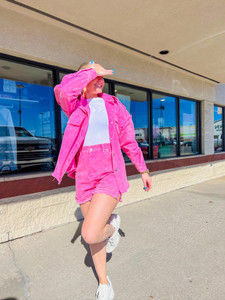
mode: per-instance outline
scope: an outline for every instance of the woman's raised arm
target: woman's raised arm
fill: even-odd
[[[87,69],[83,69],[75,73],[72,73],[64,76],[61,83],[55,86],[54,91],[56,99],[58,103],[62,108],[62,109],[68,117],[70,116],[75,109],[78,98],[78,97],[81,93],[81,92],[88,84],[90,82],[98,76],[98,75],[94,68],[91,68]]]

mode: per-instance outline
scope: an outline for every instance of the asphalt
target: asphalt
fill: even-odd
[[[107,269],[115,291],[115,300],[225,300],[225,177],[222,177],[132,204],[117,208],[116,212],[121,215],[122,223],[120,232],[122,236],[118,247],[112,254],[108,256]],[[0,245],[0,299],[21,300],[94,300],[95,291],[97,287],[97,282],[88,246],[82,240],[80,234],[81,223],[75,222],[54,229],[9,242]]]

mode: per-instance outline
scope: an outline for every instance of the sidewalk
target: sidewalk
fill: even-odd
[[[121,229],[124,234],[117,249],[108,258],[108,272],[115,291],[115,300],[225,300],[225,176],[210,181],[172,192],[147,200],[115,209],[122,219]],[[94,300],[94,296],[97,286],[90,255],[87,245],[81,242],[81,237],[77,235],[79,231],[79,223],[75,222],[47,231],[0,245],[0,299],[27,300]]]

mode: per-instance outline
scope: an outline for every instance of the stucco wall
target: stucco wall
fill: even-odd
[[[214,152],[214,106],[212,102],[208,101],[202,101],[201,105],[202,127],[202,152],[207,155],[209,154],[213,154]]]
[[[225,84],[218,84],[216,87],[215,97],[217,105],[218,104],[225,105]]]
[[[213,132],[214,128],[213,111],[213,102],[225,105],[224,87],[220,86],[215,97],[215,84],[203,79],[132,52],[119,46],[111,44],[96,37],[92,37],[64,24],[30,12],[9,4],[5,1],[0,3],[0,52],[36,61],[71,69],[76,69],[83,61],[94,60],[102,64],[107,68],[115,68],[115,74],[112,79],[178,95],[202,100],[202,122],[203,154],[213,154]],[[47,229],[76,220],[74,213],[78,208],[74,200],[74,188],[64,188],[46,192],[6,199],[0,204],[0,243],[9,240]],[[223,176],[225,172],[225,161],[198,166],[178,169],[152,175],[153,188],[149,194],[142,191],[142,185],[140,177],[133,176],[129,177],[130,187],[129,191],[123,196],[124,202],[119,205],[124,205],[138,201],[213,178]]]
[[[0,3],[0,20],[1,36],[0,51],[4,53],[51,64],[72,69],[76,69],[83,62],[91,59],[103,64],[106,68],[115,68],[115,74],[112,78],[117,80],[179,95],[202,100],[215,101],[215,84],[190,74],[184,71],[176,69],[165,64],[151,59],[114,44],[81,32],[74,28],[48,18],[9,4],[10,3]],[[11,9],[4,7],[8,5]]]
[[[0,242],[3,242],[25,236],[33,233],[38,232],[81,219],[82,216],[79,207],[75,201],[75,196],[74,187],[68,187],[55,190],[22,196],[15,197],[1,200],[0,211]],[[123,202],[119,206],[129,204],[149,198],[150,202],[152,197],[201,182],[214,178],[224,176],[225,172],[225,161],[210,163],[190,167],[174,169],[169,171],[159,172],[155,172],[152,176],[152,189],[148,193],[144,191],[140,176],[129,176],[130,189],[122,196]]]
[[[212,133],[214,129],[213,112],[213,107],[212,103],[219,103],[225,105],[224,85],[218,85],[216,95],[215,90],[216,85],[211,82],[207,81],[183,71],[174,68],[162,63],[157,62],[119,46],[84,33],[72,27],[13,5],[5,2],[0,4],[0,20],[1,36],[0,51],[4,53],[37,61],[72,69],[77,69],[82,62],[90,60],[94,60],[101,63],[107,68],[111,68],[115,69],[115,75],[111,77],[112,79],[178,95],[206,101],[202,106],[202,122],[203,154],[209,154],[214,153]],[[8,6],[12,9],[5,8]]]

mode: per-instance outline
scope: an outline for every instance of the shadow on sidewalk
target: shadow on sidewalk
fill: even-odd
[[[89,244],[87,244],[81,235],[81,231],[82,225],[84,220],[80,211],[80,208],[78,208],[75,212],[75,217],[76,217],[79,224],[73,237],[70,242],[74,244],[76,240],[80,237],[81,237],[81,243],[84,247],[86,249],[87,253],[85,257],[84,262],[87,267],[91,267],[95,277],[98,282],[98,277],[95,269],[91,254]],[[112,253],[107,253],[106,262],[108,262],[112,257]],[[121,237],[125,237],[125,233],[120,229],[119,228],[119,233]],[[9,299],[5,299],[3,300],[7,300]],[[14,300],[13,298],[12,300]],[[16,298],[15,300],[17,300]]]
[[[20,300],[18,298],[10,297],[8,298],[1,298],[0,300]]]

